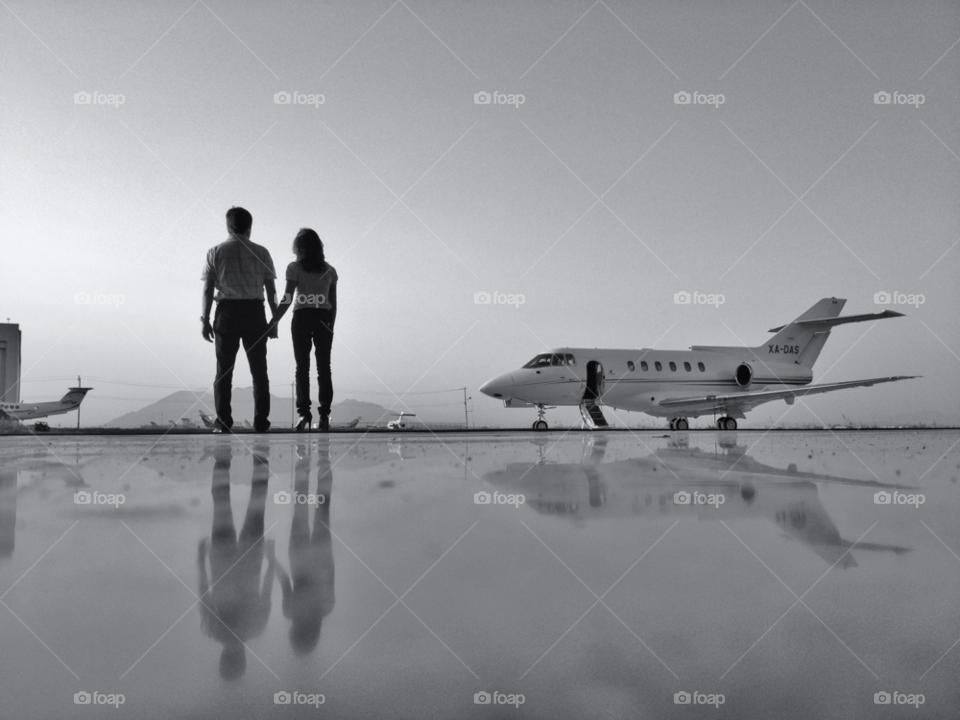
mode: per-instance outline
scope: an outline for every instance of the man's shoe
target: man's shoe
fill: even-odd
[[[322,415],[320,419],[318,426],[318,432],[326,433],[330,431],[330,427],[329,420],[328,416]]]
[[[259,424],[254,424],[254,431],[257,433],[264,433],[268,432],[271,423],[267,422],[261,425]]]
[[[299,421],[296,426],[296,432],[300,433],[309,431],[311,426],[312,418],[309,416],[300,416]]]
[[[226,434],[231,434],[232,432],[231,428],[225,425],[218,420],[214,422],[213,434],[219,434],[223,433]]]

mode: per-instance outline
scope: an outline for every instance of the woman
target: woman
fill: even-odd
[[[331,351],[337,308],[337,272],[325,259],[323,244],[317,233],[313,229],[302,228],[293,241],[293,251],[298,259],[287,266],[285,291],[270,324],[274,328],[292,303],[294,312],[291,327],[291,332],[296,365],[296,405],[299,417],[296,427],[298,433],[309,429],[312,421],[309,380],[311,346],[315,347],[319,389],[319,431],[329,432],[329,416],[333,395],[330,362]]]

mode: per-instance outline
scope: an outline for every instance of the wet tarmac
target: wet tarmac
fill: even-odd
[[[502,718],[804,718],[955,717],[960,707],[960,487],[960,435],[954,430],[877,433],[568,433],[218,436],[1,438],[0,443],[0,713],[4,718],[263,718],[267,717]]]

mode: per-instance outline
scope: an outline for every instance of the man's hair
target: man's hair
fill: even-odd
[[[245,209],[241,207],[231,207],[226,214],[226,224],[229,231],[239,235],[245,235],[249,233],[252,225],[252,215]]]

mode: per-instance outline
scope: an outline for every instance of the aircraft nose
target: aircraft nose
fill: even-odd
[[[513,392],[514,380],[511,374],[504,374],[489,381],[480,387],[480,391],[484,394],[497,399],[505,399],[511,397]]]

